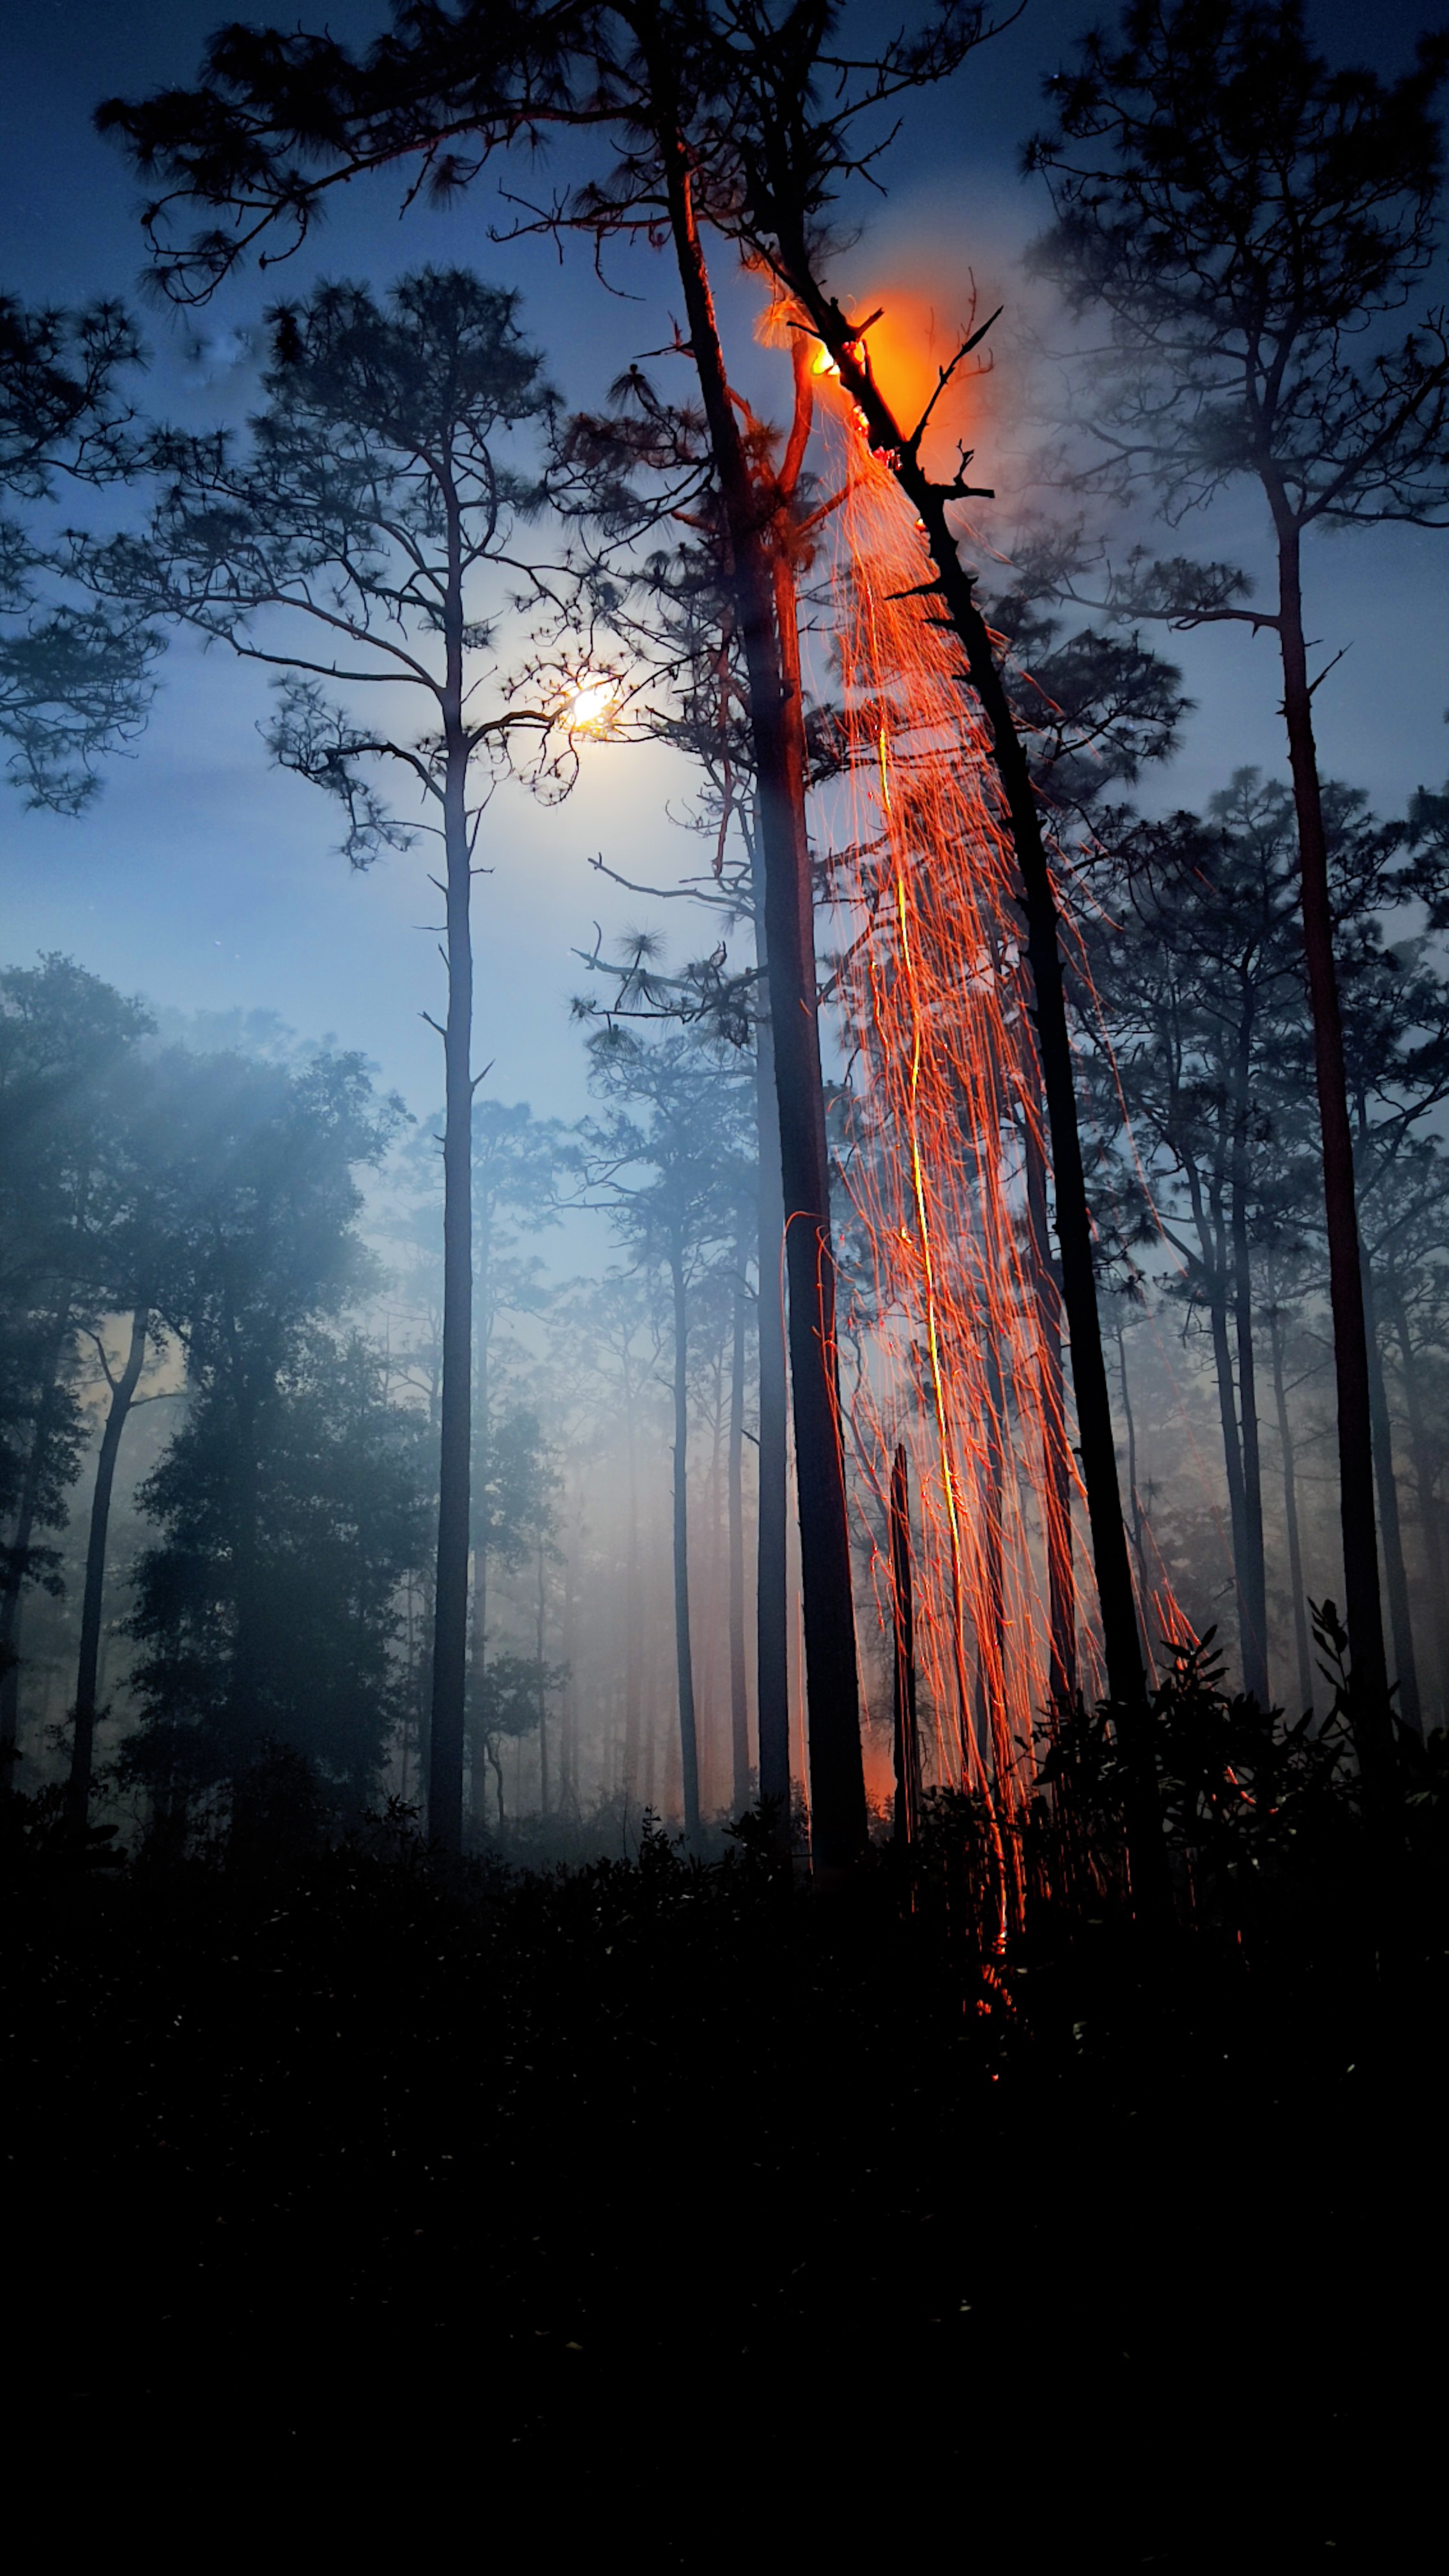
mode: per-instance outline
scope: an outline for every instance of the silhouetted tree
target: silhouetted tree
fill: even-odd
[[[1099,32],[1084,40],[1080,70],[1052,85],[1058,120],[1026,153],[1051,186],[1057,219],[1034,256],[1079,313],[1106,312],[1110,345],[1084,377],[1076,413],[1106,448],[1100,480],[1123,494],[1152,490],[1173,525],[1244,475],[1257,481],[1268,509],[1276,564],[1276,605],[1249,607],[1244,577],[1222,565],[1134,560],[1113,594],[1132,615],[1158,613],[1183,626],[1227,620],[1277,635],[1296,814],[1329,1240],[1348,1630],[1355,1662],[1357,1746],[1376,1795],[1389,1794],[1392,1758],[1375,1524],[1370,1377],[1329,879],[1302,597],[1302,541],[1310,527],[1395,521],[1449,525],[1444,433],[1449,417],[1449,342],[1435,313],[1400,338],[1389,319],[1416,292],[1434,256],[1441,150],[1433,103],[1449,68],[1449,39],[1424,38],[1415,71],[1388,85],[1370,70],[1333,71],[1306,41],[1299,1],[1134,0],[1117,43]]]
[[[89,555],[86,576],[109,596],[131,595],[283,675],[268,740],[277,759],[334,795],[348,817],[343,850],[356,867],[425,833],[441,844],[448,998],[445,1025],[443,1352],[429,1784],[429,1830],[445,1849],[461,1841],[468,1606],[471,1324],[471,1163],[473,971],[470,901],[480,820],[516,734],[547,740],[551,714],[515,703],[479,704],[495,631],[479,588],[489,569],[531,583],[514,543],[519,515],[533,505],[537,486],[507,460],[509,434],[546,418],[552,398],[516,320],[517,298],[460,270],[424,270],[401,280],[381,305],[362,287],[335,284],[273,312],[266,406],[244,437],[163,435],[152,452],[167,487],[144,541],[120,540]],[[396,691],[403,705],[423,704],[416,730],[356,718],[326,694],[331,684]],[[403,775],[422,802],[424,820],[407,826],[392,818],[371,780],[378,762]]]
[[[30,518],[0,513],[0,738],[12,746],[6,772],[30,805],[76,815],[99,792],[98,759],[141,731],[153,693],[155,664],[165,640],[160,629],[86,600],[68,581],[68,545],[52,526],[59,490],[68,485],[110,483],[134,471],[138,448],[121,379],[144,359],[136,328],[119,304],[101,301],[76,312],[27,305],[0,293],[0,500],[30,504]]]

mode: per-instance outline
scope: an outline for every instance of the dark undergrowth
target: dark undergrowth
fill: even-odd
[[[411,2529],[412,2543],[687,2567],[940,2551],[977,2567],[1400,2565],[1430,2493],[1442,2420],[1441,1942],[1420,1922],[1388,1957],[1361,1925],[1322,1940],[1206,1928],[1149,1953],[1122,1922],[1039,1920],[1004,1963],[975,1951],[937,1876],[909,1911],[887,1855],[833,1898],[781,1885],[748,1846],[701,1868],[655,1838],[640,1859],[539,1876],[434,1864],[405,1834],[383,1827],[339,1847],[83,1870],[36,1844],[5,1933],[11,2452],[70,2521],[86,2509],[203,2554],[259,2516],[277,2548],[341,2548]]]

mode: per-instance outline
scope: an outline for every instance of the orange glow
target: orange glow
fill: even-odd
[[[934,302],[916,289],[887,284],[864,291],[854,300],[862,314],[881,308],[878,318],[871,322],[867,338],[871,370],[902,432],[911,433],[937,389],[940,369],[948,366],[974,325],[954,300]],[[983,399],[976,354],[964,363],[941,396],[932,417],[923,452],[930,471],[948,473],[954,462],[957,441],[969,441]]]
[[[1058,1353],[1044,1339],[1056,1297],[1040,1274],[1027,1208],[1027,1156],[1047,1153],[1012,849],[981,717],[958,681],[962,655],[917,592],[933,568],[888,460],[870,454],[844,406],[831,406],[832,487],[851,486],[835,521],[837,622],[851,758],[841,891],[842,1004],[854,1066],[845,1178],[864,1251],[864,1285],[842,1295],[841,1332],[864,1355],[853,1396],[855,1444],[875,1486],[874,1581],[882,1636],[894,1634],[889,1564],[879,1545],[896,1441],[910,1451],[916,1508],[915,1607],[923,1756],[929,1778],[983,1793],[1004,1935],[1025,1899],[1019,1833],[1036,1771],[1031,1743],[1050,1691],[1049,1543],[1061,1582],[1073,1582],[1053,1497],[1063,1475],[1074,1499],[1075,1632],[1087,1697],[1103,1687],[1081,1490]],[[1165,1579],[1145,1608],[1150,1632],[1184,1627]]]

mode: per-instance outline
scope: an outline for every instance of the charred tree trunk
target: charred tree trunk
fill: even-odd
[[[833,1249],[818,1021],[812,897],[804,808],[807,769],[792,573],[782,562],[777,581],[766,541],[777,499],[754,483],[727,381],[694,209],[688,154],[680,134],[662,137],[671,227],[728,535],[729,573],[747,665],[766,896],[765,912],[789,1286],[789,1341],[804,1609],[813,1855],[817,1868],[831,1874],[854,1863],[866,1846],[866,1821],[844,1457],[840,1436]],[[661,60],[651,66],[658,96],[668,96],[672,68]]]
[[[744,1243],[736,1245],[736,1273],[733,1302],[728,1460],[729,1645],[733,1808],[737,1817],[748,1808],[750,1795],[747,1682],[746,1671],[743,1468],[746,1335],[744,1266],[746,1255]]]
[[[146,1358],[150,1312],[143,1301],[133,1312],[126,1358],[119,1377],[113,1378],[102,1356],[111,1392],[98,1457],[90,1517],[75,1697],[71,1759],[67,1793],[67,1821],[72,1831],[85,1831],[92,1775],[109,1521],[115,1473],[122,1437]]]
[[[816,284],[805,240],[781,233],[780,251],[795,291],[839,366],[842,384],[863,411],[872,445],[892,454],[900,486],[918,514],[935,572],[923,589],[938,600],[966,655],[963,683],[974,693],[985,721],[1016,857],[1035,1004],[1033,1018],[1047,1116],[1057,1229],[1080,1449],[1109,1689],[1128,1776],[1127,1831],[1135,1904],[1140,1915],[1165,1927],[1172,1919],[1171,1893],[1157,1801],[1155,1758],[1124,1526],[1096,1285],[1067,1013],[1058,910],[1030,768],[974,590],[974,576],[963,567],[947,515],[953,494],[926,474],[919,457],[919,436],[904,438],[871,375],[868,358],[839,309]]]
[[[688,1452],[688,1311],[682,1245],[676,1239],[669,1247],[674,1342],[673,1399],[673,1585],[680,1759],[686,1841],[691,1851],[698,1847],[700,1824],[699,1771],[690,1611],[687,1484]]]
[[[893,1740],[895,1795],[893,1829],[895,1844],[909,1850],[917,1840],[920,1818],[921,1784],[914,1633],[913,1570],[909,1510],[908,1456],[903,1442],[895,1448],[890,1489],[890,1553],[894,1626],[893,1691]]]
[[[1300,856],[1302,914],[1314,1041],[1333,1327],[1346,1622],[1352,1654],[1354,1734],[1367,1794],[1381,1812],[1396,1800],[1396,1773],[1389,1703],[1378,1562],[1367,1329],[1326,845],[1302,618],[1299,531],[1282,490],[1270,490],[1279,540],[1279,634],[1284,680],[1284,702]]]

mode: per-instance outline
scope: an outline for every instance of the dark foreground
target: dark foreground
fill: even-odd
[[[573,2557],[658,2567],[884,2561],[1001,2567],[1419,2564],[1441,2471],[1444,2204],[1438,1972],[1422,1953],[1386,1974],[1357,1955],[1248,1964],[1235,1943],[1197,1939],[1163,1972],[1105,1927],[985,1972],[932,1923],[903,1919],[883,1875],[841,1898],[783,1897],[745,1863],[693,1874],[668,1861],[524,1883],[440,1877],[419,1860],[352,1850],[268,1878],[217,1868],[33,1886],[11,1914],[4,1967],[10,2045],[8,2423],[18,2489],[42,2479],[58,2533],[92,2509],[117,2540],[200,2558],[257,2524],[279,2556],[410,2543],[409,2555]]]

